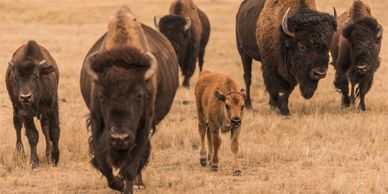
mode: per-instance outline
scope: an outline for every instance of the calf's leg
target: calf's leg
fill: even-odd
[[[20,119],[19,115],[16,115],[18,114],[14,112],[13,117],[13,121],[14,127],[16,131],[16,139],[17,137],[16,144],[16,148],[19,153],[24,153],[24,147],[22,143],[21,137],[22,123],[21,119]]]
[[[236,129],[231,135],[231,149],[233,156],[233,176],[239,176],[241,175],[240,162],[238,158],[239,148],[239,140],[238,142],[239,137],[240,129]]]
[[[33,117],[24,117],[23,120],[24,125],[26,128],[26,132],[27,136],[30,146],[30,153],[31,151],[30,160],[31,168],[33,169],[39,166],[39,159],[37,153],[37,146],[39,138],[39,135],[34,123]]]

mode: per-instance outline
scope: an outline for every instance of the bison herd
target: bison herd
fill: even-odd
[[[202,71],[206,46],[210,35],[210,23],[206,14],[197,7],[192,0],[173,0],[168,14],[160,19],[154,18],[155,30],[144,24],[136,18],[129,8],[123,7],[109,21],[107,32],[100,37],[87,53],[81,70],[80,85],[83,98],[90,113],[87,126],[91,131],[89,142],[92,165],[105,176],[110,188],[127,193],[133,193],[133,185],[144,186],[141,174],[142,169],[148,162],[151,150],[150,138],[157,130],[157,126],[170,111],[179,82],[179,66],[184,77],[182,85],[189,89],[189,79],[193,75],[198,58],[201,73],[195,88],[196,103],[198,116],[198,130],[201,144],[200,153],[200,164],[205,167],[208,161],[213,172],[218,170],[218,153],[221,142],[220,133],[231,133],[231,150],[233,154],[233,175],[238,176],[242,174],[238,157],[239,137],[245,107],[252,109],[250,86],[253,59],[261,62],[264,83],[269,95],[269,106],[279,110],[282,116],[289,116],[288,98],[298,84],[303,97],[309,99],[313,96],[320,80],[326,76],[331,52],[333,66],[336,71],[334,85],[341,93],[343,107],[349,107],[359,97],[360,101],[359,110],[366,111],[365,95],[371,88],[375,71],[379,68],[380,60],[379,55],[383,32],[383,27],[372,15],[369,7],[361,1],[355,0],[350,8],[338,17],[335,9],[332,15],[318,11],[314,0],[244,0],[241,4],[236,19],[236,30],[237,46],[243,65],[246,90],[240,88],[230,76],[214,72]],[[25,127],[30,147],[30,163],[32,168],[38,167],[37,145],[39,137],[33,118],[39,118],[46,141],[46,156],[54,165],[58,164],[60,153],[58,145],[60,134],[58,114],[58,91],[59,71],[55,61],[46,48],[34,41],[30,41],[16,50],[9,63],[6,73],[6,85],[13,107],[13,123],[17,134],[16,149],[22,153],[24,149],[21,139],[21,128]],[[205,145],[205,134],[208,141],[208,152]],[[113,173],[116,168],[118,174]]]

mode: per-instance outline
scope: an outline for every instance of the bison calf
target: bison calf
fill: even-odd
[[[336,78],[334,83],[336,88],[342,93],[342,103],[344,107],[349,107],[351,102],[355,103],[355,98],[360,97],[360,103],[359,108],[362,112],[366,110],[365,99],[365,95],[371,88],[374,75],[380,64],[380,60],[379,56],[383,32],[383,28],[371,14],[370,8],[361,1],[354,1],[354,2],[351,8],[340,16],[337,21],[339,25],[339,31],[335,33],[332,43],[331,48],[333,60],[333,64],[336,70]],[[349,80],[351,84],[350,97],[349,94]],[[355,86],[357,86],[356,92],[355,90]]]
[[[34,116],[41,120],[40,121],[46,142],[46,157],[51,159],[56,166],[59,160],[59,150],[58,146],[60,133],[58,114],[58,97],[57,92],[59,77],[58,69],[55,61],[51,56],[47,49],[39,45],[34,41],[31,41],[17,49],[9,63],[6,73],[6,84],[9,95],[12,102],[14,112],[13,121],[17,136],[17,141],[16,146],[19,153],[24,151],[21,139],[21,130],[24,125],[30,146],[31,155],[30,158],[31,167],[36,168],[39,163],[37,152],[37,146],[39,138],[38,132],[34,123]]]
[[[244,102],[246,95],[243,89],[240,90],[237,84],[233,79],[226,75],[204,71],[200,76],[195,89],[196,102],[198,115],[198,128],[201,141],[200,158],[200,162],[202,166],[206,166],[206,157],[210,160],[212,171],[218,171],[218,151],[221,144],[221,139],[219,133],[220,129],[223,133],[231,132],[231,149],[234,158],[233,171],[233,176],[238,176],[241,174],[240,165],[238,158],[238,140],[240,132],[244,108]],[[204,139],[207,133],[208,143],[208,156],[207,156]]]

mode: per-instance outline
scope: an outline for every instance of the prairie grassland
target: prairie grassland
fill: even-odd
[[[185,98],[185,90],[179,89],[171,112],[158,128],[158,132],[152,139],[153,148],[151,160],[145,171],[146,190],[140,193],[239,193],[243,194],[264,193],[388,193],[388,93],[388,70],[386,57],[388,50],[386,46],[388,39],[384,39],[382,51],[382,64],[376,75],[374,85],[367,97],[368,112],[360,113],[355,107],[344,111],[340,106],[340,95],[336,92],[332,83],[335,78],[331,67],[328,76],[322,81],[313,99],[305,101],[296,88],[290,99],[291,119],[283,119],[267,106],[268,96],[264,89],[259,62],[254,64],[253,81],[253,93],[254,111],[245,113],[240,145],[243,176],[239,177],[232,177],[232,160],[228,135],[224,135],[220,154],[220,169],[218,173],[212,173],[209,167],[204,168],[199,165],[199,141],[197,126],[195,104],[183,105],[181,100]],[[106,29],[109,18],[121,5],[129,5],[144,23],[153,26],[152,18],[156,14],[161,16],[167,12],[171,0],[118,0],[114,1],[92,0],[81,0],[77,1],[59,0],[52,1],[46,0],[1,0],[0,5],[0,78],[3,80],[8,62],[16,48],[30,39],[35,39],[49,49],[60,67],[60,107],[61,137],[60,142],[61,158],[58,168],[45,163],[44,139],[40,130],[39,156],[42,163],[38,169],[32,170],[28,166],[29,148],[27,138],[23,136],[26,157],[18,155],[15,150],[16,137],[12,122],[12,107],[3,81],[0,85],[0,193],[116,193],[108,188],[106,181],[89,163],[88,147],[87,140],[90,135],[86,128],[85,122],[88,112],[80,94],[79,83],[79,73],[84,56],[90,47]],[[208,14],[212,25],[212,35],[207,49],[205,68],[232,75],[243,88],[242,67],[236,48],[235,39],[235,15],[241,1],[229,0],[196,0],[197,4]],[[388,2],[384,0],[365,0],[372,8],[374,14],[384,26],[388,26]],[[334,0],[330,1],[316,0],[320,10],[332,13],[332,5],[341,13],[351,5],[351,1]],[[194,86],[197,76],[197,72],[191,81]]]

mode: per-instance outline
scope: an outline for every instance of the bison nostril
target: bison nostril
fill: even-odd
[[[235,125],[240,125],[241,123],[241,119],[239,117],[235,117],[231,119],[231,123]]]
[[[27,101],[31,100],[32,96],[32,94],[22,94],[21,93],[20,98],[22,101]]]
[[[325,77],[327,72],[327,69],[318,68],[320,69],[316,69],[312,70],[311,74],[311,78],[316,79],[320,79]]]

